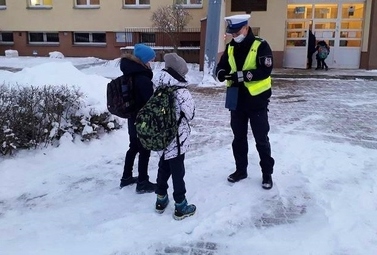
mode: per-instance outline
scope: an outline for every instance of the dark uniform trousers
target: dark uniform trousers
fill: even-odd
[[[184,179],[185,173],[185,169],[184,162],[185,154],[181,154],[174,158],[166,160],[163,157],[165,156],[160,157],[159,166],[157,178],[157,185],[156,194],[161,195],[167,195],[168,186],[168,181],[171,175],[172,176],[173,190],[173,197],[176,203],[181,203],[185,198],[186,191]]]
[[[234,139],[232,143],[233,154],[236,162],[236,170],[242,173],[247,173],[248,159],[248,143],[247,136],[249,119],[254,138],[256,143],[256,148],[259,154],[261,169],[263,174],[273,174],[274,159],[271,156],[271,150],[268,135],[270,128],[268,120],[268,108],[262,108],[264,109],[249,111],[239,111],[241,110],[231,111],[231,127],[234,135]]]
[[[141,181],[149,180],[148,171],[148,165],[151,151],[144,149],[137,137],[137,134],[135,124],[135,118],[133,117],[128,119],[128,123],[129,143],[129,148],[126,154],[125,161],[124,170],[122,178],[126,179],[132,176],[132,174],[134,163],[137,153],[139,153],[138,166],[138,182],[143,182]]]

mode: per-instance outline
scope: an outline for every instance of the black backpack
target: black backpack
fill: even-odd
[[[118,77],[107,84],[107,108],[110,113],[119,117],[124,118],[129,118],[134,115],[135,111],[135,101],[133,87],[133,81],[132,76],[127,76],[121,75],[123,76]]]

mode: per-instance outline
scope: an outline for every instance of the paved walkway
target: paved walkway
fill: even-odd
[[[368,148],[377,149],[377,81],[360,79],[323,79],[317,80],[313,79],[289,79],[285,78],[277,79],[275,75],[273,82],[273,95],[271,99],[269,116],[271,128],[270,135],[298,135],[309,136],[314,139],[343,144],[352,144]],[[190,158],[202,155],[210,148],[218,148],[230,145],[233,137],[230,128],[229,111],[224,108],[225,88],[221,87],[211,88],[204,88],[193,85],[190,89],[196,102],[196,116],[192,124],[192,146],[187,156]],[[264,212],[262,216],[251,222],[255,228],[264,228],[293,223],[302,217],[306,212],[307,201],[297,205],[297,197],[281,197],[277,195],[264,201],[263,208]],[[155,255],[221,255],[227,249],[221,243],[211,242],[193,242],[175,246],[168,246],[157,249]],[[330,69],[326,74],[326,78],[332,78]],[[314,71],[303,70],[299,73],[314,73]],[[289,70],[290,74],[292,78],[294,71]],[[249,139],[253,139],[249,129]]]
[[[369,80],[351,80],[323,79],[319,80],[311,79],[275,79],[273,81],[273,95],[271,99],[269,116],[271,127],[271,132],[275,132],[291,134],[303,134],[323,140],[338,142],[346,142],[370,148],[377,148],[377,82]],[[196,138],[191,140],[198,143],[193,145],[196,153],[200,154],[202,145],[209,144],[216,147],[231,143],[232,137],[229,125],[230,119],[228,110],[224,108],[225,88],[202,88],[193,86],[192,91],[197,107],[196,117],[193,121]],[[224,137],[225,132],[228,136]]]
[[[272,76],[276,78],[303,78],[326,79],[330,78],[333,79],[360,79],[373,80],[377,80],[377,70],[353,69],[330,69],[327,71],[323,70],[307,69],[309,70],[303,69],[293,69],[277,68],[273,70]]]

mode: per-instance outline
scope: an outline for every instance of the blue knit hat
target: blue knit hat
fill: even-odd
[[[133,54],[138,58],[145,64],[155,58],[156,54],[154,50],[150,47],[144,44],[135,44],[134,48],[134,52]]]

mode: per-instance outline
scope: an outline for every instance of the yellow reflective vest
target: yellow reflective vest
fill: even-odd
[[[271,88],[271,75],[265,79],[257,81],[245,81],[243,82],[246,87],[251,95],[255,96]],[[252,70],[257,68],[256,62],[257,60],[257,52],[259,45],[260,47],[261,41],[256,39],[253,43],[243,65],[242,71]],[[231,69],[230,74],[237,72],[237,68],[236,63],[234,56],[234,46],[228,45],[228,61],[230,65]],[[233,81],[228,81],[226,86],[230,87]]]

